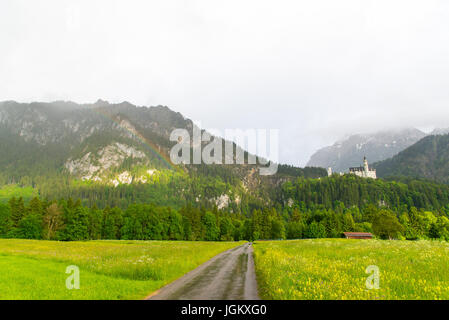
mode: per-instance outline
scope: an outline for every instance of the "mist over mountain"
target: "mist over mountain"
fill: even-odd
[[[314,167],[322,167],[326,168],[331,167],[336,172],[347,172],[349,168],[360,165],[366,155],[370,163],[387,159],[391,157],[425,137],[425,133],[417,129],[409,128],[410,129],[383,131],[371,134],[360,134],[352,135],[346,139],[337,142],[333,145],[321,149],[311,156],[307,166]]]
[[[449,128],[437,128],[433,130],[430,134],[431,135],[442,135],[449,134]]]

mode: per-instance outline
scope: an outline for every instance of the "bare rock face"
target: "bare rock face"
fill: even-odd
[[[226,194],[223,194],[215,200],[215,203],[218,209],[220,210],[228,207],[230,201],[230,197]]]
[[[107,146],[94,153],[90,152],[86,153],[83,157],[74,160],[70,159],[65,163],[66,169],[73,175],[81,176],[83,180],[91,180],[95,177],[99,177],[104,174],[104,172],[111,168],[118,167],[128,158],[145,159],[146,157],[145,153],[130,146],[119,143],[115,143]],[[123,182],[129,180],[126,175],[122,177]]]
[[[69,159],[66,163],[65,166],[72,175],[78,175],[82,176],[82,180],[90,180],[93,176],[93,175],[101,170],[101,167],[92,163],[91,153],[89,152],[80,159],[74,160]]]
[[[131,184],[133,180],[133,178],[129,172],[127,171],[126,171],[122,173],[117,177],[118,181],[122,184]]]
[[[133,177],[128,171],[124,171],[118,175],[116,179],[112,180],[111,183],[116,187],[121,184],[126,184],[130,185],[133,181]]]

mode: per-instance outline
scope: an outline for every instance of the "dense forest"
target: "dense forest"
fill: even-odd
[[[34,198],[27,203],[21,198],[12,197],[7,204],[0,204],[0,237],[7,238],[42,239],[68,241],[105,239],[140,240],[194,240],[217,241],[275,239],[324,238],[340,238],[343,232],[353,231],[370,232],[383,239],[438,239],[449,240],[449,209],[441,205],[439,210],[428,210],[411,206],[388,207],[386,203],[376,205],[371,203],[363,206],[346,206],[342,201],[336,201],[330,208],[317,202],[311,205],[304,201],[281,208],[269,207],[244,213],[235,213],[215,208],[184,206],[178,210],[165,206],[159,206],[152,204],[133,204],[123,210],[118,207],[100,209],[96,206],[86,207],[79,201],[68,200],[50,201]]]
[[[20,190],[28,190],[32,187],[41,198],[50,199],[81,199],[83,205],[91,207],[95,205],[99,208],[112,207],[116,206],[125,209],[130,205],[136,203],[142,204],[151,203],[161,206],[168,206],[178,209],[189,204],[196,206],[213,207],[219,197],[225,195],[229,197],[227,209],[234,212],[245,212],[268,205],[274,205],[275,191],[284,181],[292,181],[298,178],[314,178],[327,176],[326,170],[319,168],[299,168],[283,165],[279,165],[279,171],[276,175],[264,177],[256,176],[245,182],[248,188],[244,189],[241,182],[245,177],[245,173],[249,170],[246,166],[230,165],[191,165],[186,168],[168,169],[159,169],[143,183],[121,184],[116,186],[89,181],[84,181],[63,173],[53,173],[49,171],[46,175],[33,177],[25,176],[16,182],[9,175],[0,172],[0,201],[2,189],[17,186],[17,194],[11,193],[10,197],[22,195]],[[126,162],[116,169],[111,170],[112,174],[126,171],[139,177],[140,172],[144,172],[148,169],[130,162]]]
[[[408,178],[404,178],[399,180],[367,179],[362,178],[349,174],[342,176],[336,174],[329,178],[315,179],[298,179],[292,182],[289,181],[283,184],[281,193],[278,200],[280,202],[292,201],[304,207],[313,209],[318,206],[323,206],[328,209],[333,208],[341,202],[346,207],[357,207],[362,208],[370,204],[382,207],[386,207],[396,211],[405,210],[415,207],[429,210],[447,212],[449,209],[449,185],[435,183],[430,181],[418,180]]]

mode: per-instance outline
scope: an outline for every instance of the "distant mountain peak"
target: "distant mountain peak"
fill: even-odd
[[[435,129],[429,134],[434,135],[444,135],[449,134],[449,128],[437,128]]]
[[[334,171],[346,172],[350,167],[357,166],[362,158],[366,156],[373,162],[384,160],[393,156],[423,138],[426,134],[418,129],[410,128],[401,129],[386,130],[373,133],[360,133],[351,135],[341,140],[337,141],[334,145],[323,148],[317,151],[308,162],[307,166],[318,167],[332,167]]]
[[[99,106],[108,106],[109,104],[109,102],[101,99],[98,99],[95,103],[94,105]]]

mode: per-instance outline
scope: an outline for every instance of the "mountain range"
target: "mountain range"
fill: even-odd
[[[334,191],[320,201],[323,184],[310,181],[303,185],[298,178],[325,178],[328,172],[322,167],[333,166],[335,171],[359,164],[366,155],[381,178],[403,177],[433,180],[439,183],[449,183],[449,137],[444,129],[436,130],[429,136],[419,130],[411,129],[377,133],[372,135],[355,135],[317,153],[305,169],[280,164],[277,174],[270,176],[259,175],[259,165],[248,164],[240,165],[173,165],[168,154],[176,142],[170,140],[170,134],[175,129],[184,129],[191,133],[195,127],[192,121],[164,106],[139,107],[127,102],[113,104],[99,100],[92,104],[79,104],[61,101],[50,103],[19,103],[12,101],[0,102],[0,190],[4,185],[33,188],[28,194],[38,193],[42,198],[54,199],[69,198],[80,199],[88,205],[125,207],[133,203],[151,203],[179,208],[190,204],[201,207],[215,207],[233,212],[250,212],[252,208],[263,208],[267,206],[292,206],[295,198],[308,203],[325,201],[330,206],[343,197]],[[342,193],[355,182],[349,177],[325,183],[337,183]],[[233,144],[233,151],[242,150],[237,145]],[[358,184],[365,185],[365,181],[357,180]],[[433,183],[429,190],[437,188]],[[385,195],[379,195],[380,199],[385,199]],[[251,155],[245,152],[245,158]]]
[[[347,172],[350,167],[355,167],[360,165],[365,157],[372,163],[384,160],[394,156],[408,147],[414,144],[426,136],[427,134],[417,129],[410,128],[408,129],[384,131],[371,134],[358,134],[349,136],[348,138],[337,142],[333,145],[321,149],[311,156],[307,166],[314,167],[322,167],[326,168],[331,167],[334,172]]]
[[[208,206],[215,205],[220,208],[232,207],[236,210],[250,203],[267,203],[273,198],[266,195],[281,183],[299,177],[316,178],[326,176],[326,170],[318,168],[297,168],[280,164],[277,174],[265,177],[258,174],[258,165],[174,165],[170,160],[169,151],[176,142],[170,141],[170,134],[175,129],[185,129],[192,135],[194,125],[192,121],[164,106],[148,107],[139,107],[126,102],[114,104],[99,100],[93,104],[78,104],[71,102],[59,101],[51,103],[19,103],[11,101],[0,102],[0,185],[14,184],[36,188],[41,196],[52,198],[82,198],[101,206],[118,205],[123,207],[132,202],[152,202],[180,207],[187,202]],[[233,144],[234,152],[241,148]]]

